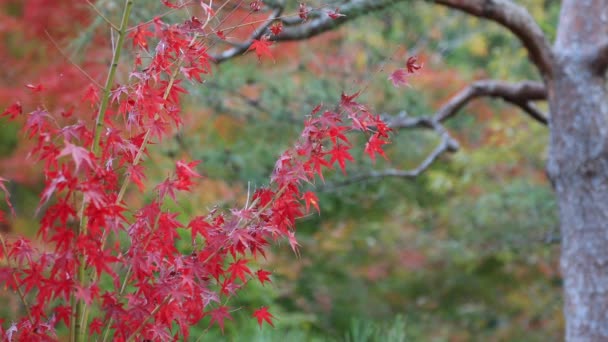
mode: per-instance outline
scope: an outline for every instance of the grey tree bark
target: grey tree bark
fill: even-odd
[[[354,177],[353,182],[368,177],[415,177],[428,168],[442,153],[456,151],[458,145],[441,123],[453,117],[469,102],[480,97],[498,98],[517,106],[536,121],[544,124],[549,123],[550,136],[547,172],[552,182],[558,202],[562,239],[561,269],[564,282],[564,314],[566,322],[565,340],[570,341],[608,341],[608,95],[606,73],[608,65],[608,0],[563,0],[555,45],[550,45],[543,32],[525,8],[510,0],[426,0],[433,3],[451,8],[495,22],[514,34],[528,51],[530,61],[537,67],[543,83],[526,81],[516,84],[490,80],[475,83],[457,94],[434,115],[426,117],[410,117],[404,112],[390,123],[395,129],[422,128],[435,130],[442,139],[441,144],[414,170],[387,170]],[[270,38],[277,41],[301,40],[323,33],[366,13],[387,7],[400,0],[349,0],[339,7],[345,16],[335,21],[322,13],[317,13],[308,21],[284,19],[285,29],[280,35]],[[280,18],[282,1],[271,4],[273,12],[249,40],[214,56],[219,63],[246,52],[253,40],[259,38],[273,21]],[[550,116],[543,115],[531,102],[545,99],[549,102]]]
[[[553,51],[555,56],[553,77],[548,83],[548,98],[551,112],[550,127],[550,146],[547,170],[553,183],[558,202],[562,237],[561,271],[564,280],[566,331],[566,341],[608,341],[608,92],[606,86],[605,67],[600,66],[607,53],[602,47],[608,37],[608,3],[603,0],[563,0],[557,38]]]

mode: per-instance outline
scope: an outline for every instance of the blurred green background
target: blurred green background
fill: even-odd
[[[208,330],[206,320],[191,333],[205,340],[267,341],[558,341],[563,332],[561,284],[558,268],[559,238],[554,197],[543,170],[548,131],[515,109],[498,101],[478,100],[467,107],[446,125],[461,144],[461,151],[443,157],[418,179],[383,179],[333,187],[345,178],[340,172],[326,174],[326,183],[310,187],[319,192],[321,212],[300,219],[298,229],[302,257],[297,258],[286,243],[277,245],[262,263],[272,273],[272,284],[247,286],[229,305],[234,308],[268,306],[276,318],[275,327],[259,328],[247,310],[233,312],[236,322],[228,322],[223,336],[218,329]],[[519,42],[499,26],[422,2],[406,2],[355,20],[335,31],[307,41],[273,46],[276,62],[258,60],[249,54],[220,65],[203,84],[191,84],[185,110],[186,127],[150,151],[148,184],[156,184],[179,158],[202,159],[201,170],[206,177],[193,195],[179,199],[183,218],[205,212],[214,205],[241,204],[249,189],[266,184],[278,154],[298,138],[306,114],[319,103],[336,104],[342,92],[350,94],[365,88],[360,100],[378,113],[428,115],[472,80],[491,78],[511,80],[538,78]],[[0,124],[0,175],[9,173],[18,215],[7,229],[12,234],[34,234],[36,224],[31,216],[41,185],[35,169],[18,178],[14,165],[23,165],[23,135],[15,125]],[[346,171],[352,176],[374,169],[415,167],[434,147],[438,138],[430,132],[396,131],[387,153],[390,161],[379,160],[375,165],[363,158],[362,149]],[[86,63],[92,34],[101,24],[96,20],[83,22],[80,28],[61,40],[73,56]],[[522,0],[547,34],[552,39],[559,8],[557,1]],[[37,51],[35,41],[17,46],[13,32],[0,32],[7,50],[1,56],[8,62],[24,55],[43,66],[45,53]],[[391,71],[402,66],[410,55],[418,56],[425,68],[404,88],[394,88],[387,78]],[[135,9],[134,20],[148,20],[161,9],[154,1]],[[26,10],[7,0],[3,15],[18,19]],[[1,89],[9,89],[17,76],[3,70]],[[0,90],[0,109],[10,105],[13,95]],[[112,0],[100,1],[100,8],[112,16]],[[186,13],[177,13],[166,20],[185,20]],[[364,146],[364,137],[353,135],[356,146]],[[146,201],[135,191],[129,201]],[[10,315],[10,305],[1,316]]]

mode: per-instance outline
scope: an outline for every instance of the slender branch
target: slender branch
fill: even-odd
[[[543,84],[539,82],[526,81],[515,83],[511,83],[503,81],[489,80],[484,80],[475,82],[459,92],[455,95],[433,115],[432,121],[443,122],[457,114],[459,110],[471,101],[480,97],[488,97],[499,98],[520,108],[531,117],[538,122],[547,126],[548,120],[546,115],[542,113],[529,102],[533,101],[544,100],[547,98],[547,92]],[[390,125],[394,128],[413,128],[425,126],[424,121],[418,118],[400,116],[391,120]]]
[[[415,178],[429,168],[444,153],[457,151],[459,147],[458,143],[441,123],[453,117],[467,104],[474,99],[481,97],[491,97],[500,98],[519,107],[535,120],[545,125],[547,124],[547,117],[530,102],[546,99],[547,95],[544,85],[538,82],[526,81],[515,83],[491,80],[476,81],[455,95],[432,116],[412,117],[403,112],[398,116],[387,119],[387,124],[394,129],[413,129],[420,128],[433,130],[441,137],[441,141],[417,167],[409,170],[390,169],[379,171],[372,171],[352,177],[342,182],[323,186],[320,191],[332,191],[336,188],[367,180],[377,180],[388,177]]]
[[[99,88],[103,88],[99,82],[98,82],[83,69],[77,64],[73,61],[70,58],[60,47],[56,41],[55,41],[47,30],[44,30],[45,33],[53,45],[65,59],[84,75],[86,78]]]
[[[412,127],[422,127],[434,130],[441,138],[439,143],[427,156],[420,164],[414,168],[409,170],[401,170],[392,168],[380,171],[372,171],[349,178],[344,181],[324,186],[319,190],[323,192],[331,192],[337,188],[349,185],[355,183],[375,179],[377,180],[388,177],[411,178],[416,178],[425,171],[443,154],[449,152],[456,152],[459,148],[458,142],[454,139],[440,122],[432,118],[417,118],[407,117],[406,114],[402,114],[400,123],[404,125],[406,121]]]
[[[87,4],[95,11],[97,15],[113,28],[113,29],[117,31],[120,29],[117,27],[104,15],[103,14],[90,0],[86,0]]]
[[[542,30],[531,15],[524,7],[508,0],[432,0],[435,3],[459,10],[478,17],[488,19],[494,21],[508,29],[517,36],[527,50],[533,63],[535,64],[544,78],[551,78],[553,71],[554,58],[552,49]]]

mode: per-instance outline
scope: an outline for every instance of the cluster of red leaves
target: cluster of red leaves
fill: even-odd
[[[152,23],[140,25],[129,31],[133,49],[144,51],[152,57],[145,66],[138,58],[127,84],[113,84],[108,94],[92,85],[82,93],[86,103],[77,109],[86,113],[77,117],[104,117],[99,123],[87,122],[49,111],[43,106],[26,111],[16,102],[0,115],[9,120],[23,120],[25,134],[35,142],[30,155],[44,166],[45,187],[40,196],[39,211],[41,218],[38,234],[41,243],[33,243],[24,238],[2,242],[0,284],[20,294],[28,314],[0,331],[2,339],[35,340],[55,339],[58,325],[73,326],[75,318],[71,301],[82,302],[94,309],[84,325],[91,339],[109,332],[115,342],[136,339],[153,340],[188,340],[190,327],[208,316],[210,323],[223,330],[225,321],[232,319],[228,302],[248,281],[270,282],[270,272],[261,269],[253,270],[253,260],[264,255],[272,240],[287,239],[296,254],[298,245],[294,233],[297,219],[314,208],[320,211],[316,194],[301,188],[336,165],[345,173],[345,162],[354,160],[350,152],[352,146],[345,133],[359,130],[370,136],[365,149],[373,160],[376,154],[385,156],[381,146],[387,143],[390,129],[380,118],[356,101],[357,95],[343,96],[336,110],[324,110],[318,105],[308,117],[298,142],[279,157],[268,186],[256,190],[246,206],[225,211],[216,210],[192,218],[185,224],[176,218],[180,214],[166,209],[163,204],[176,199],[177,194],[191,191],[199,175],[196,161],[177,161],[173,174],[155,187],[156,197],[141,208],[132,208],[123,199],[124,191],[131,181],[145,192],[145,168],[139,163],[152,139],[159,141],[169,133],[171,126],[182,125],[180,95],[187,92],[181,85],[182,79],[199,81],[210,73],[210,61],[205,40],[196,39],[203,28],[195,17],[182,24],[170,25],[157,18]],[[178,229],[190,231],[192,247],[186,252],[177,249]],[[252,313],[259,324],[272,324],[272,315],[265,306]],[[4,179],[0,177],[0,188],[8,200]],[[106,94],[109,105],[106,110],[100,108]],[[267,54],[258,46],[255,51],[261,57]],[[147,51],[153,39],[156,43],[154,49]],[[85,278],[78,274],[84,269]]]
[[[422,68],[422,64],[418,64],[417,57],[409,57],[406,63],[405,68],[401,68],[394,71],[389,75],[388,79],[392,82],[395,87],[399,87],[403,85],[408,85],[407,77]]]

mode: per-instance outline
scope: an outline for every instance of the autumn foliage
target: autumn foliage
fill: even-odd
[[[345,173],[345,163],[353,161],[347,132],[358,131],[368,136],[364,149],[373,161],[377,155],[385,157],[382,147],[389,142],[390,127],[357,100],[358,94],[344,95],[334,107],[318,106],[306,117],[301,135],[291,148],[280,155],[267,186],[256,189],[244,205],[227,210],[214,209],[203,215],[187,218],[167,209],[166,203],[192,191],[204,167],[199,161],[179,160],[167,178],[152,188],[147,186],[144,160],[151,145],[160,143],[182,125],[181,98],[187,91],[184,85],[188,81],[204,88],[204,80],[211,77],[213,60],[208,53],[212,44],[234,28],[221,26],[229,14],[202,1],[187,2],[187,6],[196,6],[201,15],[177,24],[169,24],[159,16],[147,23],[129,24],[129,13],[134,2],[126,0],[121,23],[115,27],[117,37],[105,85],[91,82],[78,94],[82,101],[73,108],[74,116],[48,108],[43,101],[47,87],[44,83],[23,85],[29,94],[26,99],[18,98],[0,114],[3,120],[13,120],[23,125],[23,134],[32,141],[29,156],[43,167],[44,185],[37,212],[40,218],[37,240],[2,238],[0,283],[20,296],[26,314],[13,322],[6,322],[0,333],[9,340],[51,340],[59,338],[58,331],[69,331],[71,340],[95,339],[120,341],[143,340],[188,340],[190,327],[208,316],[210,325],[222,329],[232,318],[230,299],[249,282],[271,283],[270,272],[254,267],[255,258],[264,257],[271,243],[285,238],[297,254],[298,248],[295,232],[297,219],[313,211],[320,212],[318,200],[314,192],[301,190],[303,185],[323,179],[323,171],[338,167]],[[269,35],[280,33],[280,21],[270,28],[268,35],[254,41],[250,49],[262,61],[273,59]],[[133,183],[139,192],[153,192],[153,199],[141,207],[134,207],[123,198]],[[115,75],[126,49],[132,57],[133,65],[127,82],[117,83]],[[256,323],[273,325],[274,317],[267,307],[248,309]],[[178,229],[189,232],[189,249],[177,249]],[[10,209],[11,203],[6,178],[0,178],[0,187]],[[185,7],[173,1],[161,1],[171,11]],[[263,3],[253,1],[246,9],[255,13]],[[294,15],[305,18],[309,14],[305,6]],[[69,73],[62,81],[70,83],[69,77],[83,77],[77,73]],[[410,74],[419,66],[407,63]],[[10,213],[0,213],[0,221],[6,220]],[[337,18],[342,15],[336,10],[330,13]],[[393,82],[400,84],[401,78],[393,77]]]

